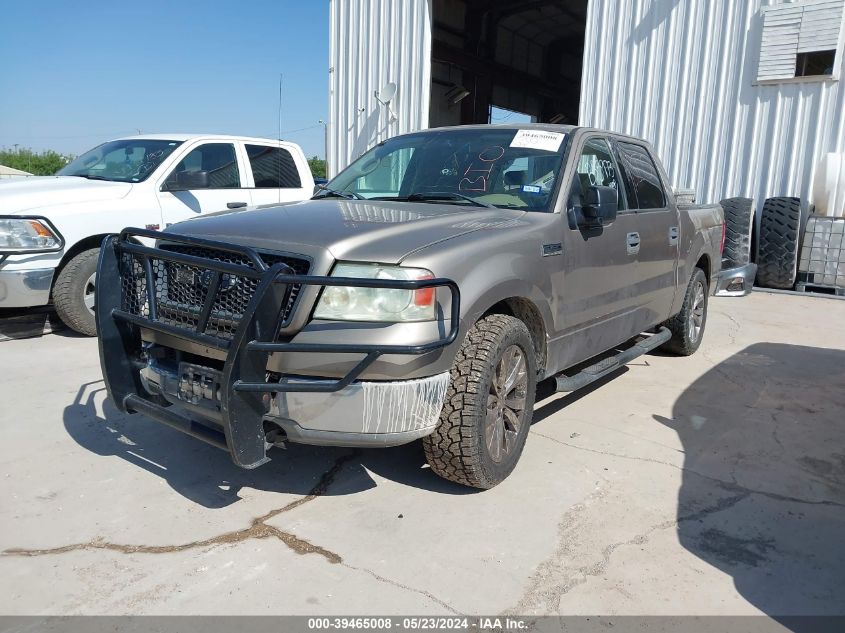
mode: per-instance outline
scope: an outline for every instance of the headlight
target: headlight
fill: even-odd
[[[435,288],[429,288],[414,290],[406,290],[341,286],[326,286],[323,290],[313,317],[319,319],[354,321],[403,322],[433,320],[435,316]],[[386,265],[340,263],[335,266],[331,276],[353,278],[396,280],[416,280],[431,279],[435,277],[429,270]]]
[[[0,217],[0,252],[31,252],[60,250],[63,246],[63,239],[45,218],[5,217]]]

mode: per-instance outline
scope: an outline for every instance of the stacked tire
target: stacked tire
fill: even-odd
[[[792,289],[796,281],[800,242],[808,211],[804,209],[799,197],[773,197],[765,200],[761,214],[757,253],[757,262],[758,268],[756,280],[757,285],[770,288]]]
[[[752,238],[755,217],[753,199],[737,197],[721,200],[720,204],[724,210],[725,224],[725,241],[722,259],[722,268],[726,269],[744,266],[750,263],[752,256]]]

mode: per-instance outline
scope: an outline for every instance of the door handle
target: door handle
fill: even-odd
[[[243,208],[247,206],[247,202],[230,202],[226,205],[228,209],[232,209]]]
[[[626,246],[628,254],[634,254],[638,253],[640,246],[640,235],[636,232],[631,232],[626,235]]]
[[[669,244],[673,246],[678,244],[679,240],[679,227],[670,227],[669,232]]]

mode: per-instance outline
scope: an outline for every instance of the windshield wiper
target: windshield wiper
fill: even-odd
[[[313,195],[312,199],[331,197],[338,197],[346,199],[355,199],[362,200],[366,198],[354,192],[346,191],[339,191],[331,189],[323,185],[314,185],[321,190],[321,194]]]
[[[73,174],[73,176],[85,178],[91,180],[111,181],[111,179],[100,176],[87,174]]]
[[[407,195],[407,201],[445,200],[464,200],[476,206],[487,208],[496,209],[495,205],[486,202],[480,201],[472,197],[456,192],[420,192]]]

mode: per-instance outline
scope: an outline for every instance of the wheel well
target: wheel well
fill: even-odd
[[[702,255],[696,264],[696,268],[700,268],[705,274],[707,280],[709,285],[711,277],[711,273],[710,262],[709,258],[706,254]]]
[[[75,257],[82,252],[91,249],[99,249],[103,241],[108,234],[101,234],[87,237],[75,243],[64,255],[54,274],[52,284],[54,286],[59,275],[65,266]],[[51,292],[52,295],[52,287]]]
[[[535,304],[528,299],[521,297],[511,297],[498,302],[489,308],[482,317],[492,314],[503,314],[515,317],[525,324],[531,335],[535,350],[537,370],[540,377],[544,376],[547,357],[547,349],[545,325],[541,314]]]

